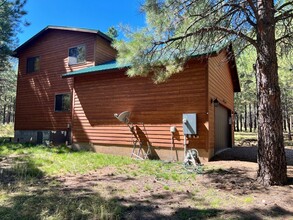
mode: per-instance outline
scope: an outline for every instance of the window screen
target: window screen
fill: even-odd
[[[71,65],[85,62],[86,59],[85,58],[86,53],[85,52],[85,46],[83,45],[79,45],[81,46],[74,47],[69,49],[69,56],[68,60],[70,66]]]

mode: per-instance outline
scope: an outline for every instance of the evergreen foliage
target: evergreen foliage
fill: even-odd
[[[17,36],[16,38],[17,33],[21,30],[21,25],[28,25],[28,23],[23,20],[23,16],[27,13],[25,12],[24,7],[26,0],[0,0],[0,57],[0,72],[10,68],[10,56],[17,42]]]
[[[238,54],[243,50],[250,45],[257,46],[257,26],[256,28],[257,19],[255,13],[256,7],[256,3],[252,1],[235,0],[231,1],[225,0],[212,1],[202,0],[146,0],[141,10],[146,14],[147,27],[137,30],[133,30],[129,27],[124,27],[123,31],[128,41],[120,40],[115,41],[114,46],[118,51],[118,62],[122,64],[132,64],[132,67],[126,72],[130,76],[145,76],[151,73],[154,73],[153,77],[155,82],[163,82],[172,75],[181,71],[186,60],[190,55],[197,54],[208,53],[217,50],[230,42],[234,44]],[[284,53],[289,51],[292,46],[292,9],[292,2],[288,1],[278,0],[275,5],[276,26],[287,26],[279,32],[278,44]]]

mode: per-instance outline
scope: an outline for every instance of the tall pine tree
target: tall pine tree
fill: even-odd
[[[154,81],[159,82],[163,81],[175,73],[181,71],[188,56],[194,52],[207,51],[231,40],[243,48],[250,44],[254,47],[257,55],[256,66],[257,95],[258,105],[258,161],[259,167],[257,176],[259,181],[265,185],[281,185],[287,183],[287,170],[283,136],[282,117],[279,81],[278,76],[277,47],[292,48],[293,16],[293,2],[288,0],[187,0],[146,0],[143,9],[146,14],[148,27],[128,35],[130,42],[117,41],[115,46],[118,50],[118,62],[123,63],[131,63],[132,67],[126,73],[131,76],[138,75],[146,75],[150,72],[154,73]],[[276,26],[286,27],[276,37]]]

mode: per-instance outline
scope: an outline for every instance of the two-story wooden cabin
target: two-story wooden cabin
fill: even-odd
[[[15,55],[19,60],[15,129],[15,140],[20,142],[57,143],[68,141],[72,143],[75,148],[89,148],[98,152],[125,155],[131,155],[133,144],[133,134],[128,127],[116,119],[113,114],[127,111],[131,113],[129,119],[133,124],[133,130],[142,144],[151,148],[151,152],[161,159],[174,159],[183,160],[184,143],[186,148],[196,148],[202,158],[209,159],[218,151],[233,145],[233,126],[234,92],[241,91],[231,45],[214,52],[209,56],[199,55],[189,60],[185,67],[184,71],[173,76],[164,83],[155,85],[149,77],[140,77],[130,78],[125,75],[126,66],[119,66],[115,60],[116,52],[111,46],[111,39],[101,32],[93,30],[48,26],[17,49]],[[195,116],[196,133],[192,135],[184,135],[183,115],[189,113]]]

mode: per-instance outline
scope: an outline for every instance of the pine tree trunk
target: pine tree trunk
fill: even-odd
[[[258,181],[267,186],[272,185],[284,185],[287,181],[287,169],[283,135],[281,102],[280,95],[280,90],[278,80],[276,46],[275,33],[274,8],[274,0],[258,0],[257,3],[258,7],[257,28],[257,64],[256,68],[258,100],[258,111],[259,115],[258,120],[258,163],[259,167],[257,175],[258,177]]]
[[[283,128],[285,132],[287,131],[286,124],[287,123],[285,117],[286,119],[285,111],[283,117],[284,117],[283,124]]]
[[[241,133],[243,131],[242,127],[243,129],[243,117],[241,112],[240,117],[240,129]]]
[[[239,115],[237,113],[236,118],[236,131],[239,132]]]
[[[6,118],[6,95],[4,98],[3,111],[3,118],[2,123],[5,124]]]
[[[291,140],[292,140],[291,133],[290,119],[288,105],[288,98],[286,95],[285,99],[284,108],[284,126],[286,129],[286,122],[288,126],[288,139]]]
[[[244,108],[244,129],[246,133],[247,130],[247,106],[245,103]]]
[[[252,131],[252,110],[251,103],[249,103],[249,127],[251,133]]]
[[[285,115],[287,116],[287,120],[288,132],[288,139],[291,140],[292,140],[291,128],[290,123],[290,119],[289,114]]]
[[[254,104],[254,132],[256,132],[257,126],[257,107],[255,103]]]
[[[16,96],[13,100],[13,116],[12,121],[14,124],[15,120],[15,116],[16,102]]]

